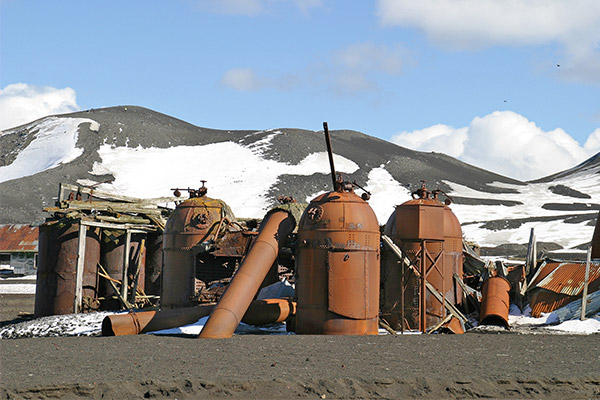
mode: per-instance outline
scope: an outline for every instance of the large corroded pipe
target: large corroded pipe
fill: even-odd
[[[295,226],[295,220],[289,212],[279,209],[274,209],[266,215],[259,229],[259,233],[255,242],[243,261],[211,315],[199,336],[201,338],[227,338],[231,337],[253,299],[266,275],[277,258],[280,245],[284,243],[288,236],[293,230]]]
[[[134,335],[164,329],[168,329],[193,323],[210,314],[216,305],[212,303],[192,307],[173,309],[168,309],[160,311],[150,311],[110,315],[105,318],[102,323],[102,336],[111,336]],[[242,319],[244,323],[251,325],[263,325],[280,322],[295,314],[296,303],[287,298],[280,299],[266,299],[253,301]]]
[[[506,279],[499,276],[488,278],[484,283],[482,289],[482,300],[479,325],[494,325],[501,326],[508,329],[509,325],[508,320],[510,299],[509,294],[511,287],[510,282]]]
[[[172,309],[166,309],[159,311],[132,312],[125,314],[116,314],[105,317],[102,323],[102,336],[110,336],[133,335],[181,326],[193,323],[206,316],[214,309],[215,304],[213,303],[191,307]]]

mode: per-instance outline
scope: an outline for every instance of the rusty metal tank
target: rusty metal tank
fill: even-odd
[[[161,286],[161,308],[174,308],[191,306],[195,291],[195,280],[197,257],[199,246],[216,237],[223,224],[224,219],[233,219],[232,213],[223,201],[206,196],[207,189],[203,186],[198,191],[190,190],[190,198],[178,204],[167,222],[163,237],[163,268]]]
[[[413,194],[413,199],[399,205],[389,219],[384,231],[402,250],[412,262],[415,271],[401,265],[394,254],[386,249],[382,257],[382,278],[383,296],[381,310],[382,317],[396,330],[425,330],[440,323],[446,316],[447,312],[442,302],[436,299],[426,287],[425,280],[420,279],[420,275],[424,273],[428,282],[450,303],[457,305],[462,303],[462,291],[455,281],[453,275],[463,276],[462,233],[459,221],[449,207],[436,198],[441,191],[429,192],[424,185]]]
[[[297,279],[296,284],[297,306],[295,325],[296,333],[307,334],[372,335],[378,334],[380,236],[378,221],[372,209],[367,202],[353,192],[351,184],[344,183],[338,185],[337,190],[323,194],[312,200],[302,215],[298,230],[296,267]]]
[[[123,230],[118,230],[104,229],[102,236],[102,245],[101,250],[100,263],[110,277],[115,280],[122,281],[123,277],[123,273],[126,239],[127,233]],[[134,279],[137,283],[136,288],[144,292],[145,286],[146,254],[146,242],[147,234],[143,233],[132,233],[130,237],[129,249],[128,272],[128,286],[132,286]],[[118,295],[106,279],[101,279],[99,287],[99,295],[104,298],[100,308],[104,310],[113,310],[121,308],[121,303],[116,296]]]
[[[39,248],[35,303],[35,316],[43,316],[74,313],[75,288],[78,248],[79,225],[78,220],[65,218],[58,220],[49,220],[40,226],[39,237]],[[88,227],[86,236],[82,292],[83,310],[95,309],[97,305],[96,279],[97,265],[100,259],[100,252],[99,229]]]

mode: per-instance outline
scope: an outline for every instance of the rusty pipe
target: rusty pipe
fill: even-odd
[[[259,229],[259,233],[252,247],[249,251],[208,320],[199,336],[201,338],[227,338],[231,337],[253,299],[267,273],[277,258],[280,245],[284,243],[288,236],[293,230],[295,226],[295,220],[289,212],[279,209],[275,209],[267,213]]]
[[[206,316],[214,309],[216,303],[212,303],[191,307],[172,309],[166,309],[159,311],[132,312],[125,314],[116,314],[105,317],[102,323],[102,336],[111,336],[132,335],[181,326],[193,323]]]
[[[488,278],[483,284],[482,291],[482,300],[479,325],[494,325],[501,326],[507,329],[509,328],[508,318],[510,301],[509,296],[511,285],[507,279],[499,276]]]
[[[133,335],[178,327],[193,323],[206,316],[214,309],[215,303],[191,307],[158,311],[131,312],[127,314],[116,314],[105,317],[102,323],[102,336],[112,336]],[[246,324],[259,326],[285,321],[290,315],[295,315],[296,303],[289,298],[273,299],[256,300],[251,303],[242,320]]]

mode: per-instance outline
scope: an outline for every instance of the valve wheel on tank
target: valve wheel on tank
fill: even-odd
[[[194,215],[190,221],[190,225],[194,226],[197,229],[204,229],[210,226],[213,222],[213,218],[211,214],[206,210],[203,210]]]
[[[307,210],[307,214],[312,222],[316,223],[321,220],[323,214],[323,210],[321,206],[317,205],[315,205]]]

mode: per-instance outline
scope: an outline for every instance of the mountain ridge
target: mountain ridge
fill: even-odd
[[[198,186],[201,179],[208,179],[209,196],[220,197],[231,205],[236,215],[259,217],[282,195],[292,196],[303,202],[322,191],[330,189],[329,167],[324,156],[325,143],[322,131],[287,128],[260,130],[222,130],[200,127],[146,108],[128,105],[89,110],[46,117],[0,133],[0,179],[9,172],[18,176],[20,165],[32,165],[26,160],[42,159],[54,151],[53,165],[0,183],[0,223],[40,223],[45,219],[41,208],[53,205],[59,183],[100,184],[103,190],[141,197],[159,197],[169,195],[172,185]],[[565,226],[576,220],[581,231],[574,237],[562,239],[555,232],[547,238],[559,240],[563,248],[574,248],[583,244],[597,213],[599,154],[564,172],[532,181],[524,182],[487,171],[443,154],[414,151],[357,131],[332,129],[330,133],[337,168],[347,180],[356,181],[373,193],[371,202],[382,225],[395,206],[410,198],[410,193],[418,188],[424,179],[430,189],[441,189],[455,199],[453,209],[463,224],[468,239],[482,239],[485,245],[526,242],[524,231],[529,225],[546,223],[554,217]],[[36,148],[43,136],[49,149],[46,153]],[[60,137],[64,148],[52,149],[54,137]],[[66,128],[68,120],[79,122],[74,133]]]

